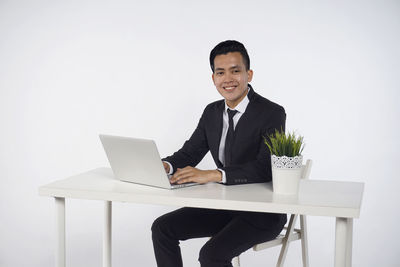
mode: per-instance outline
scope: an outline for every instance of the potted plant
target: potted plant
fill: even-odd
[[[273,192],[280,194],[297,194],[299,183],[302,173],[302,165],[303,157],[301,154],[304,148],[303,136],[297,136],[294,132],[286,134],[283,130],[279,131],[275,129],[275,133],[270,135],[266,139],[264,136],[264,141],[270,151],[271,157],[272,179]]]

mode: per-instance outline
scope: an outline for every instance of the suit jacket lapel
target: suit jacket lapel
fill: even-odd
[[[214,125],[210,128],[215,128],[215,132],[213,132],[213,136],[210,139],[210,150],[215,162],[218,167],[222,167],[222,163],[219,160],[219,148],[222,134],[223,118],[223,112],[225,105],[223,100],[220,104],[215,111],[217,113],[212,116],[216,119],[213,121]]]
[[[245,111],[239,120],[235,128],[235,139],[238,133],[240,134],[241,128],[246,127],[244,128],[248,127],[246,126],[248,118],[252,118],[255,111],[254,108],[254,99],[256,96],[256,95],[253,89],[250,84],[248,85],[250,89],[247,96],[249,100],[249,103]]]

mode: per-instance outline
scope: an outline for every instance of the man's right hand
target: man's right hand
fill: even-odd
[[[163,162],[163,165],[165,170],[168,175],[170,171],[169,163],[168,165],[166,162],[165,162]]]

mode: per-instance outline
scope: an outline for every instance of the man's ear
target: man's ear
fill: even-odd
[[[212,80],[215,86],[215,84],[214,73],[212,73]]]
[[[252,81],[253,73],[253,69],[252,71],[251,69],[247,71],[248,77],[248,82],[251,82]]]

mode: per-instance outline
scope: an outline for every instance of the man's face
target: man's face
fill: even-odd
[[[214,72],[212,76],[213,81],[219,93],[225,98],[227,105],[231,108],[236,107],[240,102],[247,94],[247,90],[248,82],[251,82],[253,74],[252,70],[246,71],[246,67],[243,61],[242,55],[238,52],[230,52],[224,55],[219,55],[215,57],[214,62]]]

